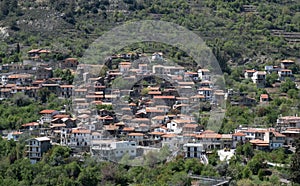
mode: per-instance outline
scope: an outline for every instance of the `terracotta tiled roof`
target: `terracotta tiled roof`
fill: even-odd
[[[266,72],[264,71],[257,71],[256,73],[260,75],[266,75]]]
[[[66,58],[65,61],[73,62],[77,62],[79,60],[76,58]]]
[[[151,95],[160,95],[162,93],[159,91],[149,91],[148,94]]]
[[[149,87],[149,90],[154,91],[159,91],[160,88],[158,87]]]
[[[278,132],[273,132],[274,136],[277,137],[287,137],[285,135]]]
[[[40,53],[51,53],[51,51],[49,50],[43,49],[38,52]]]
[[[40,124],[37,122],[30,122],[32,123],[27,123],[22,125],[22,127],[33,126],[38,126]]]
[[[261,94],[260,97],[266,99],[268,99],[269,95],[268,97],[268,94]]]
[[[83,133],[87,134],[91,133],[91,130],[86,129],[82,128],[74,128],[73,130],[72,128],[72,133]]]
[[[135,118],[131,121],[136,122],[142,121],[146,122],[151,121],[147,118]]]
[[[290,72],[293,70],[287,69],[282,69],[279,71]]]
[[[178,136],[175,134],[173,134],[169,133],[171,134],[166,134],[161,137],[165,138],[172,138]]]
[[[202,132],[202,134],[195,136],[198,138],[205,138],[218,139],[222,137],[222,135],[221,134],[213,133],[209,133],[203,134]]]
[[[115,125],[120,126],[124,126],[125,125],[124,122],[117,122],[119,123],[115,123]]]
[[[56,111],[57,110],[44,110],[40,111],[40,114],[50,114]]]
[[[9,75],[8,78],[13,79],[26,78],[30,78],[33,76],[30,74],[12,74],[14,75]]]
[[[73,88],[75,86],[71,85],[60,85],[61,88]]]
[[[183,136],[188,137],[196,137],[198,135],[194,134],[183,134]]]
[[[191,96],[191,98],[197,98],[202,99],[206,97],[203,95],[194,95],[196,96]]]
[[[231,136],[245,136],[247,135],[241,132],[236,132],[238,133],[235,133]]]
[[[114,120],[112,119],[114,118],[108,115],[106,116],[102,116],[104,117],[98,116],[98,119],[110,120]]]
[[[70,116],[71,115],[63,114],[58,114],[53,117],[54,118],[69,118]]]
[[[86,92],[88,90],[86,89],[76,89],[73,91],[78,92]]]
[[[66,124],[62,123],[60,124],[51,124],[50,128],[59,127],[66,127]]]
[[[265,141],[258,139],[253,139],[255,140],[250,140],[250,143],[254,144],[258,146],[269,146],[269,143]]]
[[[153,113],[163,113],[164,111],[163,110],[159,110],[155,108],[146,108],[146,112]]]
[[[190,120],[178,119],[173,119],[172,121],[176,123],[184,123],[182,124],[186,123],[186,124],[190,123]]]
[[[135,130],[134,127],[125,127],[124,126],[123,131],[134,131]]]
[[[120,62],[119,65],[131,65],[131,63],[129,62]]]
[[[154,96],[154,99],[175,99],[175,96]]]
[[[211,91],[212,89],[211,88],[204,87],[197,89],[201,91],[202,90],[204,90]]]
[[[282,60],[281,63],[294,63],[294,61],[293,60],[285,59],[286,60]]]
[[[144,134],[142,133],[129,133],[128,136],[144,136]]]
[[[165,134],[166,133],[160,132],[151,132],[148,134],[153,135],[160,135],[161,136]]]
[[[29,53],[35,53],[40,51],[42,49],[33,49],[29,51],[27,52]]]
[[[182,127],[185,128],[195,128],[199,126],[196,124],[186,124]]]
[[[300,117],[296,116],[282,116],[284,117],[280,117],[279,119],[288,120],[300,120]]]
[[[105,130],[112,131],[119,129],[119,127],[115,125],[106,125],[105,128]]]
[[[216,132],[212,130],[206,130],[201,134],[205,134],[214,133]]]
[[[187,71],[187,72],[184,73],[186,74],[199,74],[196,72]]]
[[[165,116],[156,116],[151,119],[152,120],[164,120],[165,118]]]

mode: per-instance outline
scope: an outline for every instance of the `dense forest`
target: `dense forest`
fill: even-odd
[[[214,52],[223,70],[228,70],[225,63],[242,64],[251,62],[251,64],[272,63],[279,59],[290,57],[299,57],[300,5],[299,1],[286,1],[266,0],[262,1],[242,0],[218,1],[204,0],[174,1],[170,0],[164,1],[156,0],[152,1],[134,0],[113,1],[105,0],[89,1],[79,0],[57,1],[48,0],[38,1],[16,1],[2,0],[0,4],[0,26],[7,28],[9,37],[5,37],[1,47],[1,61],[8,62],[21,60],[19,51],[13,50],[18,42],[21,47],[21,52],[26,52],[27,48],[43,47],[62,52],[57,57],[67,56],[80,57],[92,41],[108,30],[127,21],[143,20],[150,19],[168,21],[181,25],[191,30],[204,39]],[[170,58],[175,57],[176,53],[172,52]]]

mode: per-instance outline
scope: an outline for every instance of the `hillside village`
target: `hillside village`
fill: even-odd
[[[300,1],[200,0],[119,0],[78,0],[74,1],[32,0],[28,1],[12,0],[0,0],[0,186],[84,185],[115,185],[122,186],[133,185],[158,186],[181,185],[209,185],[241,186],[262,185],[266,186],[281,185],[300,185],[300,67],[299,63],[300,33]],[[199,59],[192,53],[189,41],[197,42],[195,51],[202,52]],[[187,31],[173,33],[174,28],[166,28],[165,22]],[[136,24],[151,21],[149,26]],[[139,36],[150,38],[141,41]],[[169,44],[173,42],[179,40],[179,44]],[[199,36],[203,41],[196,41]],[[186,37],[187,32],[193,36]]]
[[[32,163],[36,163],[53,145],[59,145],[71,147],[74,154],[92,153],[90,154],[103,160],[118,161],[127,154],[132,159],[143,156],[150,151],[159,152],[164,146],[173,152],[169,158],[182,154],[186,157],[195,157],[208,164],[206,156],[216,149],[234,152],[237,145],[250,142],[253,148],[259,150],[272,150],[280,147],[293,148],[294,140],[300,137],[300,117],[291,115],[287,116],[278,116],[277,122],[272,124],[272,128],[264,128],[240,126],[230,133],[219,133],[200,123],[201,116],[197,115],[201,104],[205,103],[209,105],[209,109],[221,112],[225,111],[225,102],[234,105],[251,106],[259,104],[267,104],[272,98],[267,94],[259,94],[259,101],[241,92],[236,92],[231,89],[226,90],[219,86],[210,70],[199,67],[193,71],[177,65],[165,65],[163,53],[157,51],[151,55],[129,53],[111,56],[110,60],[106,65],[106,71],[99,77],[99,72],[104,65],[93,65],[80,63],[76,58],[68,58],[55,64],[43,61],[43,57],[52,52],[44,49],[35,49],[28,51],[28,59],[22,63],[5,64],[1,66],[1,75],[0,98],[4,100],[20,92],[32,98],[37,99],[39,90],[46,89],[61,99],[72,99],[72,106],[67,106],[62,110],[54,110],[48,109],[39,111],[40,119],[29,123],[24,123],[19,130],[9,132],[3,137],[17,141],[24,133],[29,134],[34,137],[28,141],[27,155]],[[277,83],[295,79],[290,67],[296,63],[292,60],[282,60],[278,66],[266,66],[263,71],[252,69],[244,69],[244,79],[248,79],[262,89],[266,86],[266,74],[278,74]],[[53,72],[56,68],[67,69],[77,75],[73,84],[68,83],[61,78],[53,77]],[[137,63],[131,60],[133,55],[137,57],[146,56],[148,62],[141,60]]]

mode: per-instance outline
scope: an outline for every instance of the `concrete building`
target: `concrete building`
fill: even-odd
[[[236,145],[240,143],[241,144],[245,143],[246,139],[245,136],[247,135],[241,132],[237,132],[233,134],[232,135],[232,147],[235,148],[238,146]]]
[[[254,70],[245,70],[244,75],[245,79],[249,79],[253,77],[253,74],[257,71],[253,69]]]
[[[282,69],[286,69],[296,63],[292,60],[282,60],[280,64],[280,66]]]
[[[300,128],[300,117],[296,116],[286,116],[282,117],[279,117],[277,120],[276,127],[279,131],[288,129],[289,128]]]
[[[33,164],[40,160],[42,157],[43,153],[47,152],[51,147],[50,138],[46,137],[39,137],[37,138],[30,139],[28,140],[27,151],[27,155],[30,160],[31,163]]]
[[[200,80],[205,81],[205,80],[210,81],[211,79],[210,74],[210,70],[206,69],[199,69],[198,71],[198,75]]]
[[[44,110],[40,111],[40,114],[43,116],[39,119],[43,122],[50,123],[53,118],[53,116],[59,113],[58,111],[54,110]]]
[[[201,158],[201,156],[205,154],[205,152],[203,148],[203,144],[199,143],[186,143],[186,145],[185,143],[183,147],[184,149],[184,153],[186,158]]]
[[[279,80],[283,81],[284,80],[288,78],[292,80],[294,79],[294,77],[292,73],[292,70],[286,69],[280,69],[282,70],[278,71]]]
[[[61,145],[66,145],[72,147],[79,147],[77,148],[89,147],[91,144],[91,130],[90,130],[83,128],[77,128],[67,129],[65,128],[61,130]]]
[[[122,158],[125,154],[127,154],[132,158],[136,157],[137,155],[137,143],[134,141],[122,141],[102,140],[94,140],[93,143],[91,150],[93,155],[97,156],[101,159],[108,160],[118,160]]]
[[[265,87],[266,83],[266,72],[264,71],[255,71],[257,72],[253,73],[252,79],[253,83],[254,83],[258,86],[256,87]]]

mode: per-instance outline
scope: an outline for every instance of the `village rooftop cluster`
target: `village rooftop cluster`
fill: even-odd
[[[271,128],[254,128],[241,126],[231,133],[222,135],[199,124],[199,104],[208,103],[211,108],[221,112],[225,112],[225,102],[229,100],[229,104],[249,106],[256,104],[268,104],[269,94],[261,94],[259,103],[254,99],[231,90],[224,91],[215,80],[212,70],[207,68],[196,68],[187,70],[187,68],[172,64],[164,65],[163,53],[157,52],[147,56],[150,62],[144,62],[140,60],[137,64],[129,59],[141,55],[132,53],[115,55],[111,57],[107,64],[108,68],[103,75],[99,77],[99,71],[91,72],[96,68],[103,68],[103,66],[80,64],[76,58],[68,58],[54,65],[43,61],[41,56],[51,53],[51,51],[42,49],[28,51],[28,63],[14,63],[1,66],[1,75],[0,98],[7,99],[20,92],[33,98],[38,98],[37,92],[42,88],[46,88],[61,99],[72,99],[72,107],[61,110],[40,110],[40,120],[23,124],[20,130],[10,132],[5,138],[17,141],[22,134],[27,133],[35,137],[28,140],[27,154],[32,163],[39,161],[44,153],[48,151],[52,145],[59,145],[71,147],[73,152],[79,154],[87,152],[104,160],[118,161],[126,154],[133,159],[144,155],[150,151],[158,151],[165,146],[176,154],[183,153],[185,157],[199,157],[203,162],[207,162],[206,154],[215,149],[235,149],[238,144],[250,142],[254,149],[265,150],[270,150],[285,146],[292,146],[295,139],[300,138],[300,116],[280,116]],[[292,71],[287,68],[295,62],[291,60],[282,60],[279,66],[266,66],[264,71],[251,70],[245,69],[244,78],[250,79],[259,87],[265,87],[267,73],[277,73],[279,77],[278,81],[284,81],[288,78],[293,79]],[[73,84],[69,84],[60,78],[53,78],[53,72],[54,68],[68,69],[77,74],[78,81]],[[239,99],[233,99],[234,95],[238,95]],[[135,82],[128,88],[129,82]]]

